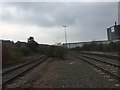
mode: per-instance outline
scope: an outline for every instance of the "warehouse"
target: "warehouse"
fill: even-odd
[[[115,42],[120,40],[120,25],[117,25],[115,21],[115,25],[108,28],[107,27],[107,31],[108,41],[112,41]]]

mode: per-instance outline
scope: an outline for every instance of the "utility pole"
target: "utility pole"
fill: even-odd
[[[67,26],[63,26],[65,30],[65,37],[66,47],[67,49],[67,40],[66,29]]]

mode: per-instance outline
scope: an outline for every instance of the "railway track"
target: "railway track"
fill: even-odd
[[[120,56],[118,55],[112,55],[104,54],[96,53],[84,52],[78,52],[78,53],[87,55],[94,56],[102,57],[112,59],[116,59],[116,60],[120,59]]]
[[[9,83],[13,81],[18,77],[22,75],[35,67],[46,60],[47,58],[43,56],[35,60],[24,64],[13,68],[9,70],[3,72],[2,75],[2,88],[3,88]]]
[[[119,81],[120,81],[120,75],[119,77],[120,71],[120,66],[117,64],[112,63],[110,62],[102,61],[99,59],[88,56],[87,55],[77,54],[78,55],[73,55],[76,57],[84,61],[97,68],[105,73],[106,73],[113,77]]]
[[[35,60],[23,63],[24,64],[20,64],[12,67],[7,68],[3,68],[2,71],[2,75],[6,74],[12,71],[24,66],[34,62],[37,60],[41,59],[45,56],[43,54],[42,56],[38,58]]]
[[[97,54],[92,54],[80,53],[80,54],[93,58],[101,61],[110,63],[114,64],[118,64],[116,65],[120,66],[120,58],[117,56],[115,56],[113,57],[114,56],[106,57],[106,55],[97,55],[99,54],[95,55]]]
[[[92,56],[88,55],[80,54],[81,56],[92,59],[96,60],[96,61],[108,64],[112,66],[115,66],[120,68],[120,66],[118,62],[119,62],[119,61],[115,59],[114,61],[113,58],[111,62],[111,60],[108,59],[110,58],[97,57],[99,56],[95,57],[97,56]]]

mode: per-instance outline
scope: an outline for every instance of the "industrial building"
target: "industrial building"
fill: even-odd
[[[108,28],[107,27],[107,32],[108,40],[98,41],[94,41],[95,43],[100,44],[108,44],[110,41],[115,42],[119,41],[120,39],[120,25],[117,25],[115,21],[115,25]],[[67,43],[67,46],[65,42],[63,45],[64,47],[68,46],[66,47],[69,48],[81,47],[86,44],[90,44],[93,42],[91,41],[87,42],[81,42],[71,43]]]
[[[93,42],[91,41],[87,42],[83,42],[71,43],[67,43],[67,48],[72,48],[81,47],[86,44],[91,44]],[[100,44],[107,44],[109,42],[106,40],[102,40],[104,41],[94,41],[95,43]],[[62,45],[66,47],[66,43],[65,43]]]
[[[107,27],[107,31],[108,41],[112,41],[115,42],[120,40],[120,25],[117,25],[115,21],[115,25],[108,28]]]

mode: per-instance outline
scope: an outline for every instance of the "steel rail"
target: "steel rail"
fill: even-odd
[[[43,62],[48,58],[46,56],[45,58],[41,58],[43,59],[39,61],[38,59],[38,61],[35,65],[31,66],[24,71],[22,71],[18,74],[17,74],[14,76],[10,78],[2,83],[2,88],[6,87],[4,86],[13,81],[18,77],[24,74],[32,69]],[[27,63],[26,67],[28,65]],[[30,63],[29,62],[29,64],[30,64]],[[7,72],[7,74],[8,74],[8,73]]]
[[[117,56],[105,54],[94,53],[86,52],[77,52],[83,54],[92,55],[101,56],[107,58],[120,60],[120,56]]]
[[[99,69],[100,69],[106,73],[107,73],[113,76],[119,80],[120,82],[120,76],[110,72],[110,71],[107,70],[102,67],[95,65],[97,64],[92,63],[89,61],[88,61],[81,57],[74,55],[75,57],[80,59],[95,67]]]
[[[7,70],[3,72],[2,71],[2,75],[6,74],[10,72],[18,69],[31,63],[38,61],[38,60],[43,58],[45,56],[42,56],[38,58],[29,62],[27,62],[23,64],[17,66],[13,68]]]
[[[81,56],[95,60],[100,62],[108,64],[112,66],[114,66],[120,68],[120,65],[112,63],[107,61],[103,61],[99,59],[88,56],[84,55],[81,55]]]

